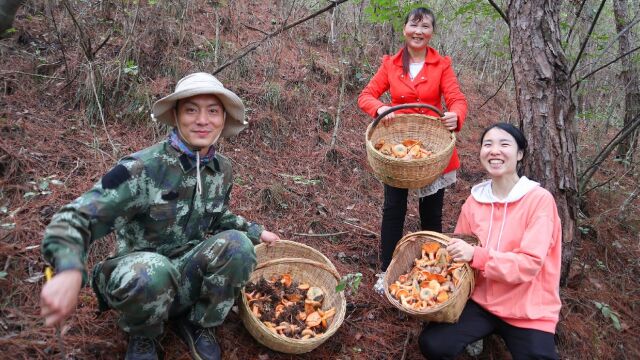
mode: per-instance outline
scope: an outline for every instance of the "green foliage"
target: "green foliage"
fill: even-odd
[[[358,272],[359,273],[350,273],[342,277],[338,285],[336,286],[335,291],[338,292],[344,291],[346,288],[349,295],[353,295],[357,294],[362,278],[362,274]]]
[[[597,309],[599,309],[604,317],[610,319],[614,326],[616,330],[621,331],[623,330],[622,327],[619,316],[617,313],[612,310],[608,304],[602,303],[595,301],[594,302],[594,303]]]
[[[139,70],[138,66],[135,62],[135,61],[131,59],[126,61],[125,65],[123,68],[123,72],[127,75],[134,76],[138,75]]]
[[[318,121],[321,128],[324,132],[326,132],[330,131],[333,127],[333,120],[331,114],[324,110],[320,110],[318,116]]]
[[[408,0],[410,1],[386,0],[371,0],[365,9],[368,19],[371,23],[378,24],[391,23],[396,31],[400,31],[404,25],[404,19],[406,16],[412,9],[425,6],[423,2]]]

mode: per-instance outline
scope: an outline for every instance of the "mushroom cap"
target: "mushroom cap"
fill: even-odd
[[[421,143],[420,141],[415,139],[408,138],[404,140],[403,139],[402,143],[405,147],[409,148],[414,146],[415,145],[420,145]]]
[[[429,254],[435,254],[441,247],[439,243],[435,242],[429,242],[422,245],[422,250]]]

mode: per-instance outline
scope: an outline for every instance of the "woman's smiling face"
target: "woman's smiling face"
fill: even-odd
[[[523,151],[519,149],[515,138],[507,132],[499,128],[494,127],[485,134],[482,140],[480,152],[480,161],[483,166],[492,179],[504,177],[517,176],[517,164],[523,157]]]
[[[430,16],[426,15],[421,17],[418,21],[415,17],[411,17],[404,27],[403,32],[407,46],[413,49],[419,50],[426,49],[433,35],[433,20]]]

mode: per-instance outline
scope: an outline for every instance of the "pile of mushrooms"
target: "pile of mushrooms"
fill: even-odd
[[[398,159],[407,160],[419,159],[431,156],[432,152],[424,148],[422,143],[418,140],[408,138],[399,143],[394,143],[388,142],[381,138],[374,146],[374,148],[384,155]]]
[[[328,327],[328,322],[336,313],[335,307],[322,311],[322,305],[325,295],[322,289],[318,287],[313,287],[306,283],[299,284],[293,281],[290,274],[286,273],[279,276],[275,275],[268,280],[262,277],[255,283],[249,282],[245,287],[244,294],[252,314],[259,319],[272,333],[295,339],[307,339],[319,336],[325,332]]]
[[[419,311],[424,310],[447,301],[459,285],[462,274],[463,262],[453,262],[451,257],[445,248],[441,247],[439,243],[431,242],[422,245],[421,252],[421,258],[415,260],[414,265],[410,272],[399,276],[398,280],[391,284],[388,289],[391,295],[395,297],[405,308]]]

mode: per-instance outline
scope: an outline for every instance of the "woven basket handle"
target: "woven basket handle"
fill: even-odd
[[[394,106],[387,110],[377,116],[372,125],[371,129],[374,130],[377,125],[384,117],[390,113],[401,109],[412,108],[427,108],[432,110],[437,113],[440,117],[444,116],[443,112],[439,109],[433,106],[428,104],[418,103],[408,103],[410,104],[405,104]]]
[[[255,269],[256,270],[278,264],[289,263],[302,263],[311,265],[322,268],[327,271],[335,277],[338,282],[340,282],[341,278],[337,271],[322,263],[311,260],[300,258],[281,258],[267,261],[263,263],[258,264]]]

